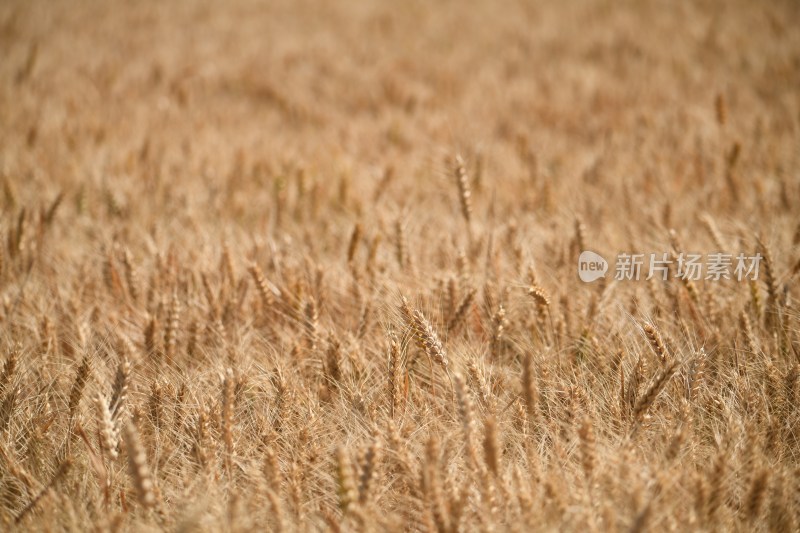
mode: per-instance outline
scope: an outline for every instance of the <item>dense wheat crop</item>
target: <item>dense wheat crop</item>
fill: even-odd
[[[660,531],[791,531],[800,527],[800,316],[795,298],[800,268],[800,10],[797,1],[661,1],[495,2],[139,1],[2,1],[0,12],[0,529],[64,531]],[[731,254],[731,279],[681,278],[683,257]],[[646,260],[639,280],[616,276],[619,253],[656,254],[668,266],[650,279]],[[590,283],[579,279],[579,254],[591,249],[610,261],[605,277]],[[762,257],[757,279],[737,279],[733,272],[738,254]]]

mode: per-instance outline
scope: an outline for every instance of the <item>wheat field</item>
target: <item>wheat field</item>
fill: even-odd
[[[5,0],[0,5],[0,525],[3,531],[796,531],[800,525],[800,317],[795,296],[800,263],[800,7],[795,1],[588,0],[572,2],[235,0],[230,2],[176,1]],[[756,279],[681,279],[678,259],[691,252],[762,258]],[[621,253],[666,254],[668,275],[618,280],[613,262]],[[589,249],[611,262],[604,278],[586,283],[579,276],[579,254]]]

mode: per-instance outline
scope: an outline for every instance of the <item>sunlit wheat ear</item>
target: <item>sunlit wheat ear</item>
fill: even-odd
[[[488,470],[496,477],[500,475],[500,447],[498,437],[497,423],[494,417],[489,417],[485,420],[484,429],[484,448],[485,460]]]
[[[259,266],[254,263],[247,268],[253,279],[265,310],[271,310],[275,303],[275,297],[269,286],[265,277]]]
[[[427,442],[425,453],[425,461],[421,478],[422,490],[423,495],[433,519],[435,526],[438,531],[449,531],[450,517],[449,507],[446,498],[444,497],[439,462],[439,443],[436,437],[431,437]]]
[[[690,429],[689,426],[689,422],[684,418],[678,422],[678,426],[670,438],[669,443],[665,451],[665,457],[668,462],[671,462],[675,460],[683,450],[689,438]]]
[[[471,360],[467,362],[467,371],[471,385],[480,400],[482,406],[484,407],[490,412],[494,412],[494,396],[491,391],[490,385],[487,380],[485,374],[478,366],[475,360]]]
[[[450,276],[446,281],[446,285],[443,289],[444,299],[442,306],[443,310],[443,317],[446,319],[445,322],[449,322],[455,310],[456,305],[458,301],[459,286],[457,280],[454,276]]]
[[[139,279],[138,273],[133,263],[133,258],[129,249],[125,248],[122,255],[125,278],[129,294],[134,302],[138,302],[140,298]]]
[[[644,394],[640,397],[633,410],[633,417],[636,424],[641,423],[650,408],[651,408],[659,394],[663,389],[677,370],[679,365],[677,361],[673,361],[670,365],[665,368],[653,381]]]
[[[87,355],[83,357],[77,370],[75,379],[70,392],[68,404],[68,409],[70,416],[73,416],[78,407],[83,396],[84,389],[89,378],[91,370],[90,357]]]
[[[357,501],[358,495],[355,484],[352,465],[346,449],[341,445],[336,451],[337,480],[339,497],[339,505],[342,511],[346,513],[352,504]]]
[[[154,427],[159,430],[162,429],[164,422],[164,390],[158,377],[151,382],[150,389],[150,397],[147,405],[149,418],[152,422]]]
[[[540,286],[535,284],[530,286],[528,290],[528,294],[532,297],[537,304],[541,310],[547,310],[550,306],[550,299],[546,291]]]
[[[144,330],[144,343],[146,355],[149,358],[158,358],[159,354],[159,344],[157,338],[159,323],[158,319],[154,316],[149,318]]]
[[[15,345],[8,355],[4,364],[2,372],[0,375],[0,394],[4,394],[7,386],[11,381],[14,376],[17,366],[19,346]]]
[[[118,431],[116,427],[106,401],[102,396],[98,394],[95,399],[95,405],[98,411],[98,430],[101,437],[102,450],[112,459],[116,459],[118,455],[117,451],[118,437]]]
[[[142,507],[149,509],[154,507],[156,503],[154,488],[146,453],[139,439],[138,431],[133,423],[128,423],[123,428],[123,437],[127,452],[129,473],[136,492],[137,500]]]
[[[669,357],[667,349],[660,334],[654,325],[647,323],[643,326],[644,331],[651,346],[659,361],[663,364],[667,364]]]
[[[401,271],[407,271],[410,267],[410,259],[407,240],[404,223],[402,219],[398,218],[395,222],[394,227],[395,225],[395,249],[398,265]]]
[[[411,309],[406,298],[403,297],[401,305],[401,311],[412,329],[415,338],[420,349],[433,361],[446,370],[448,365],[448,360],[442,344],[438,336],[430,323],[420,310],[416,309]]]
[[[706,213],[699,218],[711,237],[717,250],[721,252],[728,249],[728,246],[710,214]]]
[[[580,217],[576,217],[574,221],[574,241],[577,248],[577,253],[581,253],[582,251],[586,250],[586,226]]]
[[[368,332],[372,323],[372,305],[371,300],[367,300],[362,306],[356,331],[356,338],[363,339]]]
[[[347,263],[352,264],[362,236],[362,227],[360,223],[356,223],[352,232],[347,250]]]
[[[536,373],[535,372],[533,358],[530,354],[526,354],[523,359],[522,376],[522,382],[523,396],[525,403],[526,411],[529,425],[539,422],[539,392]]]
[[[492,335],[490,345],[490,351],[493,362],[495,361],[500,357],[504,339],[504,337],[508,324],[505,307],[501,304],[499,304],[497,310],[492,317]]]
[[[181,305],[177,292],[174,292],[170,301],[167,317],[167,322],[164,334],[164,348],[166,357],[168,362],[172,362],[176,354],[176,349],[178,340],[177,337],[179,332],[180,324]]]
[[[764,308],[759,285],[757,280],[750,280],[749,284],[750,294],[750,304],[752,307],[752,311],[755,316],[757,323],[760,324],[764,314]]]
[[[469,288],[466,294],[462,298],[455,309],[447,325],[447,330],[453,332],[457,331],[460,325],[464,323],[466,320],[468,313],[472,306],[476,292],[475,288]]]
[[[200,412],[197,417],[193,432],[192,454],[197,463],[202,469],[206,469],[210,463],[210,458],[208,436],[208,415],[204,412]]]
[[[401,400],[400,384],[401,380],[401,366],[399,342],[393,333],[389,334],[389,359],[388,388],[387,392],[389,407],[389,412],[390,418],[394,418],[400,404]]]
[[[746,312],[742,311],[739,316],[739,323],[744,341],[745,348],[747,352],[748,357],[754,355],[758,352],[758,348],[753,331],[750,320]]]
[[[222,407],[221,415],[222,431],[226,454],[229,456],[234,452],[233,431],[234,387],[234,378],[232,369],[227,368],[223,382],[221,403]]]
[[[124,411],[130,383],[131,369],[131,364],[124,356],[117,369],[112,389],[112,394],[108,405],[113,420],[117,422]]]
[[[594,428],[591,421],[588,417],[584,417],[580,423],[578,434],[580,440],[581,462],[585,476],[590,483],[597,464],[596,443]]]
[[[367,449],[360,467],[359,490],[359,501],[363,504],[372,498],[372,488],[377,480],[377,470],[381,452],[381,444],[379,440],[374,440]]]
[[[764,311],[766,316],[766,326],[769,328],[777,328],[780,323],[780,312],[778,290],[775,270],[775,266],[770,249],[760,237],[757,237],[757,249],[762,256],[761,267],[763,274],[764,283],[767,291],[767,299]]]
[[[468,225],[472,223],[472,200],[469,180],[464,162],[460,155],[457,155],[454,160],[454,171],[458,187],[461,210],[463,216]]]
[[[18,406],[18,401],[22,393],[21,387],[17,386],[16,388],[12,388],[5,394],[5,398],[0,403],[0,430],[5,431],[8,427]]]
[[[742,148],[740,141],[734,141],[725,154],[725,167],[724,174],[725,180],[731,200],[734,205],[739,203],[741,196],[742,187],[736,170],[741,158]]]
[[[697,399],[703,386],[707,362],[707,356],[705,351],[702,347],[696,356],[688,363],[688,372],[686,376],[686,386],[685,395],[687,400],[693,401]]]
[[[194,320],[189,323],[187,330],[186,354],[190,360],[196,356],[198,348],[200,333],[200,327],[197,320]]]
[[[431,361],[436,363],[443,369],[452,384],[452,379],[448,370],[448,359],[442,344],[438,336],[432,326],[419,310],[414,310],[413,315],[414,326],[419,346],[427,355]],[[433,380],[430,385],[433,387]]]
[[[227,241],[223,243],[222,252],[220,259],[219,272],[220,270],[220,276],[228,281],[231,287],[235,286],[236,278],[236,274],[233,255],[230,247],[230,243]]]
[[[114,256],[113,249],[110,248],[106,253],[104,273],[104,279],[106,286],[115,297],[121,298],[124,293],[121,277],[118,269],[116,265],[116,261]]]
[[[378,260],[380,248],[384,238],[384,234],[378,233],[371,238],[369,245],[365,267],[367,273],[372,279],[377,274],[378,270],[382,265]]]
[[[458,404],[459,415],[461,420],[464,437],[465,447],[469,463],[472,468],[478,468],[479,464],[474,444],[474,426],[473,405],[463,378],[460,373],[454,371],[453,376],[454,387]]]

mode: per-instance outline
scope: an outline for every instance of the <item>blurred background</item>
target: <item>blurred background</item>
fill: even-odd
[[[25,1],[2,1],[0,13],[0,170],[7,185],[22,199],[59,191],[113,201],[122,213],[143,221],[151,208],[188,213],[198,206],[206,214],[233,206],[225,220],[259,221],[277,189],[299,180],[352,213],[360,213],[369,199],[340,189],[371,190],[388,174],[399,176],[396,197],[402,206],[403,186],[422,188],[426,196],[451,195],[450,170],[442,161],[456,152],[466,155],[472,174],[493,184],[497,202],[529,202],[531,210],[560,209],[597,220],[604,208],[595,201],[600,193],[612,209],[633,188],[665,198],[686,200],[690,209],[705,205],[727,207],[725,169],[734,145],[740,144],[737,185],[745,188],[741,198],[774,194],[797,177],[800,110],[800,5],[796,2],[702,1],[454,2],[340,2],[235,0],[230,2]],[[569,192],[580,186],[592,194],[575,196]]]

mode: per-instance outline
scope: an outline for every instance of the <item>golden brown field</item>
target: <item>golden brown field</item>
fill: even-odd
[[[0,4],[0,529],[59,531],[793,531],[800,527],[800,317],[795,297],[800,268],[800,8],[796,1],[349,1],[18,1]],[[690,252],[762,255],[758,280],[680,280],[677,259]],[[614,259],[620,253],[669,254],[670,279],[615,280]],[[578,254],[595,250],[612,263],[604,279],[587,284],[578,278]]]

